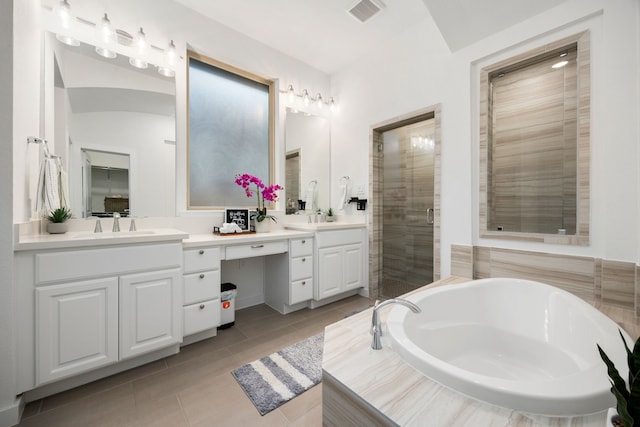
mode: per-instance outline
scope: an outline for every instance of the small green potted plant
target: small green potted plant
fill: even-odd
[[[65,222],[72,217],[70,209],[66,207],[59,207],[59,208],[52,210],[47,217],[48,222],[47,227],[47,232],[51,234],[62,234],[68,232],[68,224]]]
[[[620,335],[626,350],[629,372],[628,385],[617,370],[614,363],[606,354],[599,345],[597,345],[600,355],[607,367],[609,377],[612,385],[611,390],[616,399],[617,403],[616,407],[617,413],[609,421],[611,426],[620,427],[630,427],[640,425],[640,374],[640,338],[636,341],[632,351],[630,350],[624,337],[620,330]]]
[[[326,213],[326,221],[329,222],[333,222],[337,219],[332,208],[329,208]]]

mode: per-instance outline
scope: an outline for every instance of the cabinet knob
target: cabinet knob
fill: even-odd
[[[203,310],[205,307],[205,305],[204,304],[200,304],[199,308],[201,309],[199,310]]]
[[[301,285],[302,283],[302,285],[306,285],[306,281],[302,281]]]
[[[204,254],[205,251],[202,249],[200,249],[199,252],[200,255]]]
[[[302,258],[302,262],[305,262],[306,260],[306,258]]]
[[[306,240],[302,240],[302,242],[300,243],[305,244],[306,242]]]
[[[203,279],[205,276],[202,272],[199,276],[200,279]]]

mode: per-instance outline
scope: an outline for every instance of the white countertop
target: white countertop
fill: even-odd
[[[340,230],[344,229],[363,228],[367,227],[365,223],[334,222],[313,223],[299,222],[294,223],[290,223],[284,224],[284,227],[291,230],[308,231],[312,232],[319,231]]]
[[[84,232],[69,232],[62,234],[38,234],[23,236],[20,237],[19,241],[14,243],[14,251],[78,248],[92,246],[103,246],[121,244],[151,243],[169,241],[181,241],[189,237],[189,234],[177,229],[165,228],[154,229],[138,230],[134,232],[125,231],[113,233],[113,232],[96,233],[83,231]]]

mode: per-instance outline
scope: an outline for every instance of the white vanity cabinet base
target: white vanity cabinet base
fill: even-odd
[[[220,299],[222,250],[218,247],[200,247],[202,248],[185,249],[184,254],[183,305],[182,309],[183,327],[183,346],[200,340],[210,338],[217,335],[217,328],[220,324],[220,318],[221,304]]]
[[[120,276],[120,358],[124,359],[177,343],[182,340],[182,320],[180,303],[182,296],[180,268],[163,271]]]
[[[118,360],[118,277],[100,279],[36,288],[36,310],[40,313],[36,327],[36,336],[37,350],[36,383],[42,384],[114,362]]]

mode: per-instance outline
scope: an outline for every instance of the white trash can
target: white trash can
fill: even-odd
[[[237,286],[231,283],[221,283],[221,319],[219,329],[225,329],[230,327],[234,325],[235,321],[235,300],[237,293]]]

